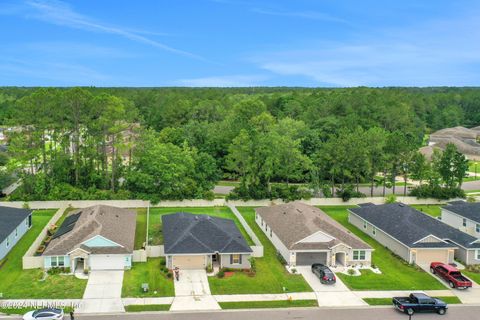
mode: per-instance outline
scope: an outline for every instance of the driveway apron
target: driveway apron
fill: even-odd
[[[90,271],[89,278],[82,302],[82,306],[76,311],[79,313],[101,313],[124,312],[124,307],[121,299],[124,271]]]
[[[170,310],[173,311],[212,310],[220,310],[221,308],[211,294],[208,281],[207,275],[205,270],[180,270],[180,274],[179,281],[174,280],[175,290],[175,297]]]

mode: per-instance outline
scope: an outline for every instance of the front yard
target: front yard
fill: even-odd
[[[163,237],[161,215],[170,214],[178,212],[185,212],[195,214],[206,214],[211,216],[230,219],[234,221],[249,245],[253,245],[253,242],[248,235],[238,220],[228,207],[184,207],[170,208],[165,207],[161,208],[150,208],[149,231],[149,245],[159,245],[163,244]],[[147,208],[137,209],[137,227],[135,241],[135,248],[139,250],[146,238],[147,218]]]
[[[87,281],[77,279],[73,276],[51,275],[44,278],[44,273],[42,269],[22,270],[22,257],[37,237],[40,232],[50,219],[55,214],[56,210],[38,210],[33,213],[32,222],[32,227],[12,249],[5,259],[5,262],[0,270],[1,277],[0,286],[0,292],[3,299],[32,299],[47,298],[52,299],[75,298],[82,298]]]
[[[252,277],[242,272],[236,272],[233,276],[226,278],[209,277],[209,282],[211,291],[213,295],[230,294],[252,294],[275,293],[284,293],[284,288],[288,292],[308,292],[312,291],[301,275],[295,275],[289,274],[277,258],[276,253],[277,251],[255,222],[255,213],[253,208],[247,207],[238,207],[238,209],[264,246],[264,257],[255,259],[257,271],[255,276]]]
[[[172,279],[167,277],[161,272],[162,264],[165,260],[164,258],[149,258],[147,262],[143,263],[134,263],[131,270],[125,271],[122,290],[122,297],[169,297],[174,296],[174,284]],[[141,287],[143,283],[147,283],[149,286],[149,292],[145,293],[143,292]]]
[[[362,270],[362,276],[350,276],[342,274],[337,274],[348,287],[353,290],[440,290],[445,288],[443,284],[427,273],[409,264],[400,258],[396,256],[382,245],[348,222],[348,217],[347,206],[331,206],[327,207],[319,207],[325,212],[367,243],[376,250],[372,254],[372,263],[376,265],[381,270],[382,274],[376,274],[368,270]]]

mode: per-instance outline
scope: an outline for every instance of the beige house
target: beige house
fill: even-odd
[[[285,260],[289,266],[295,266],[310,265],[314,263],[320,263],[330,266],[370,265],[371,261],[372,248],[318,208],[297,202],[267,207],[256,208],[255,221],[270,240]]]

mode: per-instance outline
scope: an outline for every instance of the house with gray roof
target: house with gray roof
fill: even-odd
[[[366,205],[355,208],[349,209],[349,222],[351,223],[408,262],[422,266],[426,266],[435,261],[446,263],[454,263],[454,258],[466,264],[475,264],[480,263],[479,255],[480,245],[478,239],[444,223],[438,219],[432,217],[402,203],[393,203],[378,205]]]
[[[318,208],[299,202],[292,202],[285,204],[256,208],[255,220],[257,224],[270,240],[289,266],[301,266],[316,263],[332,266],[370,265],[371,261],[372,248],[362,240]]]
[[[209,266],[223,268],[250,269],[250,258],[252,254],[252,250],[233,220],[205,215],[200,215],[182,212],[177,213],[164,215],[162,217],[162,225],[164,240],[164,251],[166,258],[168,268],[171,269],[178,267],[181,269],[204,269]]]
[[[443,222],[451,226],[469,234],[477,238],[480,238],[480,203],[469,203],[465,201],[453,201],[444,206],[441,209],[441,218]]]
[[[131,268],[136,226],[136,211],[104,205],[97,205],[91,207],[79,209],[68,213],[66,218],[53,235],[42,255],[44,259],[44,265],[46,269],[60,267],[70,267],[72,271],[95,270],[122,270]]]
[[[32,210],[27,209],[11,208],[13,207],[0,206],[0,261],[4,258],[23,236],[32,226]]]

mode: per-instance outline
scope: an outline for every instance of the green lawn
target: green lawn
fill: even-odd
[[[462,270],[462,273],[478,284],[480,284],[480,273],[464,270]]]
[[[221,186],[230,186],[235,187],[240,185],[240,182],[238,181],[222,180],[223,181],[218,181],[216,184],[216,185]]]
[[[165,208],[150,208],[149,233],[149,244],[154,245],[158,245],[163,244],[163,238],[161,216],[166,214],[170,214],[178,212],[186,212],[194,214],[207,214],[212,216],[230,219],[234,221],[250,246],[254,244],[238,220],[228,207],[187,207],[169,208],[163,207]],[[142,215],[146,215],[146,208],[137,209],[138,214],[137,221],[137,229],[142,230],[144,229],[143,225],[146,225],[146,217],[142,221]],[[136,239],[138,235],[138,240],[140,243],[140,237],[137,230]]]
[[[476,169],[478,175],[479,174],[480,176],[480,161],[476,161],[477,165],[475,167],[475,162],[473,161],[469,161],[469,172],[475,172]]]
[[[392,299],[390,298],[364,298],[363,300],[370,305],[374,306],[385,305],[392,305]],[[461,302],[459,298],[455,296],[447,296],[443,297],[439,296],[441,297],[434,297],[441,300],[448,304],[461,304]]]
[[[277,301],[255,301],[233,302],[220,302],[219,304],[222,309],[245,309],[268,308],[281,308],[304,307],[318,307],[318,303],[317,300],[279,300]]]
[[[127,312],[136,312],[155,311],[169,311],[169,310],[171,306],[170,304],[163,304],[161,305],[131,305],[125,306],[126,313]]]
[[[436,205],[412,205],[412,207],[429,215],[433,217],[440,217],[441,215],[441,207],[445,205],[446,204],[440,204]]]
[[[445,289],[444,285],[427,273],[415,267],[411,266],[401,259],[395,256],[387,249],[379,243],[348,222],[348,217],[347,206],[330,206],[320,208],[370,245],[375,250],[372,254],[372,263],[379,267],[383,274],[376,274],[368,270],[362,270],[362,276],[350,276],[343,274],[337,274],[348,287],[354,290],[424,290]]]
[[[87,281],[78,279],[72,276],[52,275],[43,280],[44,273],[41,269],[22,270],[22,257],[37,237],[40,232],[50,219],[55,214],[56,210],[38,210],[33,213],[32,222],[32,227],[13,248],[7,256],[5,263],[0,271],[2,281],[0,281],[0,291],[5,299],[15,299],[28,298],[32,299],[43,298],[57,299],[70,298],[82,298]]]
[[[146,240],[146,228],[147,218],[146,209],[138,209],[137,212],[136,224],[135,239],[135,244],[134,246],[135,250],[141,249],[143,245]]]
[[[276,256],[276,250],[271,243],[257,225],[255,221],[255,216],[254,209],[249,207],[237,207],[242,214],[247,222],[254,231],[264,246],[264,257],[256,259],[257,272],[255,276],[251,277],[244,273],[240,272],[235,273],[232,277],[220,279],[216,277],[209,277],[209,282],[212,294],[250,294],[273,293],[282,293],[284,288],[289,292],[308,292],[312,291],[301,275],[293,275],[288,273],[284,267],[278,260]]]
[[[150,258],[146,263],[134,263],[131,270],[125,271],[122,290],[122,297],[169,297],[174,296],[174,284],[172,279],[168,279],[160,270],[162,266],[160,261],[164,261],[164,258]],[[149,292],[145,293],[142,290],[141,285],[144,283],[148,283],[149,287]]]

